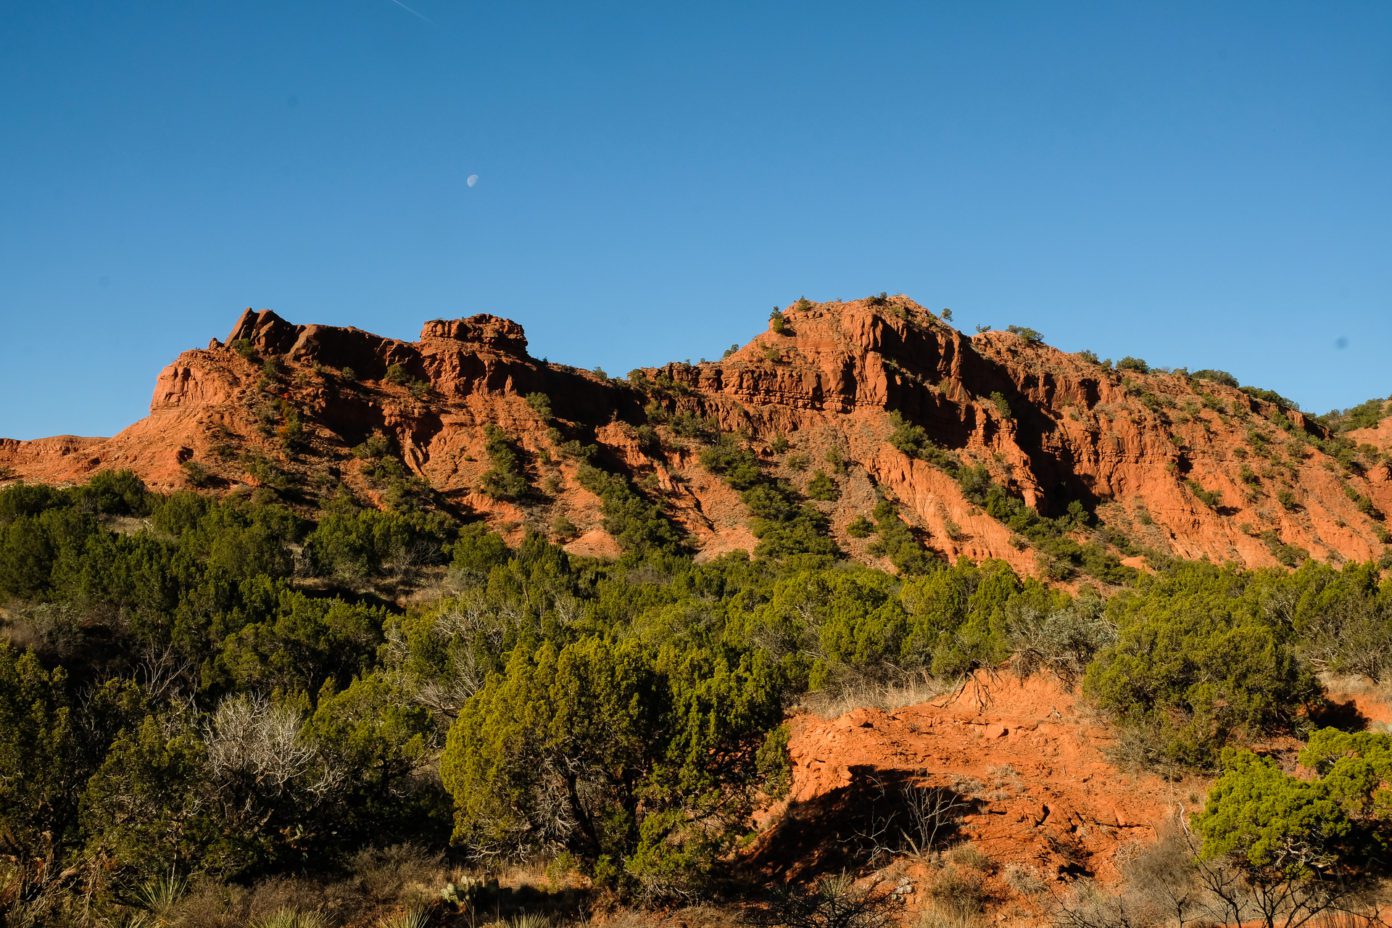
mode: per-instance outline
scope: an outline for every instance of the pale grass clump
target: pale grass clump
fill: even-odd
[[[970,924],[983,915],[992,897],[981,871],[960,866],[945,867],[937,876],[928,890],[932,903],[932,910],[956,924]]]
[[[890,710],[927,702],[953,689],[951,682],[924,674],[915,674],[896,680],[855,679],[823,692],[815,693],[807,698],[806,707],[812,713],[824,718],[836,718],[856,708],[872,708]]]
[[[1009,864],[1003,872],[1004,882],[1015,892],[1023,896],[1034,896],[1046,892],[1047,884],[1043,874],[1039,869],[1028,865]]]
[[[347,858],[345,874],[331,879],[302,876],[274,876],[244,886],[205,879],[188,884],[176,876],[152,880],[136,888],[126,920],[112,923],[123,928],[362,928],[425,928],[442,923],[436,915],[447,907],[440,892],[452,878],[463,880],[444,865],[439,855],[411,844],[363,849]]]
[[[411,907],[404,911],[390,916],[383,916],[377,923],[378,928],[429,928],[430,922],[430,912],[423,907]]]
[[[296,909],[286,908],[278,911],[265,918],[253,923],[253,928],[329,928],[329,922],[322,914],[312,911],[301,911]]]

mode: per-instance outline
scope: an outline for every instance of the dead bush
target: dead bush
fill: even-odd
[[[1169,925],[1183,926],[1197,921],[1205,913],[1204,895],[1199,884],[1193,849],[1180,821],[1176,820],[1168,825],[1155,843],[1133,845],[1121,852],[1119,863],[1122,879],[1115,893],[1105,893],[1090,881],[1083,882],[1058,901],[1054,921],[1061,928],[1146,928]]]
[[[903,801],[899,829],[903,843],[914,856],[923,856],[936,849],[957,831],[961,818],[971,807],[971,801],[955,790],[947,787],[905,784],[901,789]]]
[[[438,886],[445,882],[441,855],[409,843],[380,848],[365,848],[352,855],[348,862],[350,876],[366,898],[378,904],[415,903],[438,894]]]

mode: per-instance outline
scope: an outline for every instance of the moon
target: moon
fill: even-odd
[[[469,188],[473,188],[478,182],[478,174],[470,174],[466,179],[466,186]]]

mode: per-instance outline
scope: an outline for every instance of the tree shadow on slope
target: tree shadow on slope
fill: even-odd
[[[1374,721],[1369,718],[1352,698],[1341,700],[1327,695],[1324,700],[1311,708],[1309,712],[1309,722],[1319,728],[1328,727],[1347,732],[1358,732],[1370,730]]]
[[[850,783],[805,801],[791,803],[777,824],[766,834],[749,864],[763,876],[799,881],[813,880],[826,874],[864,871],[884,865],[891,858],[905,854],[922,855],[948,844],[959,834],[962,818],[976,810],[980,803],[947,786],[930,784],[922,772],[859,765],[850,767]]]

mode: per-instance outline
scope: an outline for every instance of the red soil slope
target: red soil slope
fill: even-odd
[[[684,423],[700,422],[744,435],[772,471],[801,489],[817,470],[829,470],[839,486],[839,501],[823,504],[839,541],[858,559],[876,560],[845,527],[888,494],[928,547],[949,559],[999,557],[1028,572],[1043,572],[1043,563],[1028,543],[968,500],[950,474],[891,445],[892,411],[923,427],[940,446],[1049,515],[1077,500],[1096,514],[1102,530],[1078,535],[1141,564],[1140,554],[1204,557],[1260,567],[1304,553],[1330,561],[1374,559],[1385,554],[1383,513],[1392,511],[1392,472],[1382,455],[1332,457],[1334,437],[1308,417],[1236,389],[1178,373],[1117,371],[1005,331],[967,337],[905,297],[789,306],[782,332],[767,331],[721,362],[638,371],[624,382],[530,358],[521,326],[493,315],[428,322],[417,342],[404,342],[349,328],[290,324],[268,311],[245,313],[226,340],[183,354],[158,377],[150,416],[108,440],[65,437],[26,442],[0,440],[0,478],[74,482],[104,468],[129,467],[158,488],[178,487],[197,474],[225,490],[257,485],[275,472],[305,497],[337,491],[340,484],[371,498],[376,491],[351,450],[376,431],[389,437],[407,469],[440,493],[448,506],[477,514],[514,538],[526,527],[545,532],[566,520],[577,528],[572,550],[607,555],[618,549],[603,529],[599,501],[576,481],[577,466],[561,447],[571,439],[594,444],[604,465],[624,473],[661,504],[704,556],[753,547],[750,515],[736,494],[698,464],[702,443]],[[535,494],[523,505],[493,501],[479,487],[488,467],[482,428],[494,424],[521,444]],[[550,397],[550,413],[525,398],[540,393]]]
[[[969,841],[999,864],[1032,867],[1047,879],[1062,879],[1088,872],[1105,881],[1116,877],[1115,856],[1123,845],[1153,841],[1162,825],[1192,805],[1196,785],[1120,770],[1108,756],[1115,739],[1110,729],[1080,711],[1075,696],[1044,675],[1021,680],[1011,674],[976,674],[961,689],[933,701],[892,710],[858,709],[831,720],[804,715],[795,721],[789,747],[793,765],[792,805],[807,806],[872,774],[926,786],[949,787],[968,801],[956,841]]]

